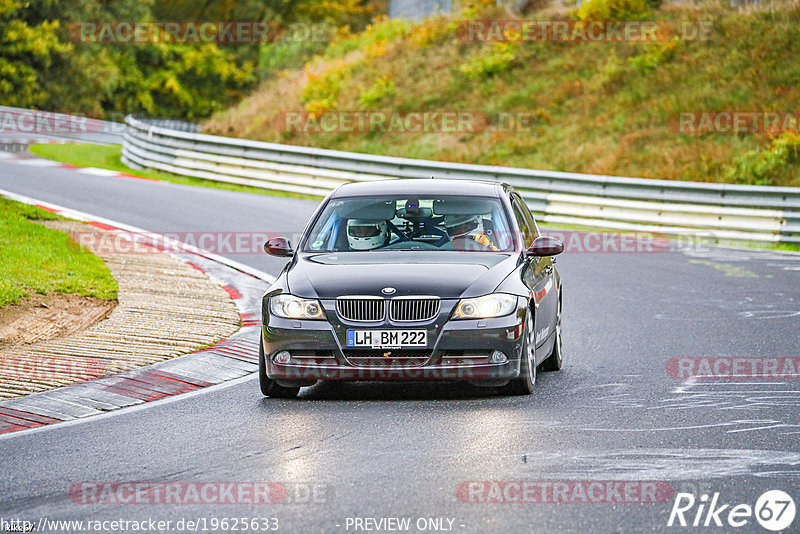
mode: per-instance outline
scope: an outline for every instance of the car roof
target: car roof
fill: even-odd
[[[379,195],[442,195],[455,194],[469,196],[490,196],[494,197],[501,196],[502,189],[507,186],[498,182],[448,179],[393,179],[376,181],[360,182],[344,184],[334,191],[332,197],[366,196]]]

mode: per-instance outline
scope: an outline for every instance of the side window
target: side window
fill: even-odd
[[[519,228],[522,233],[522,237],[524,242],[524,247],[527,248],[533,243],[533,234],[532,225],[530,225],[526,217],[518,199],[516,197],[512,197],[512,205],[515,219]]]
[[[538,225],[536,223],[534,218],[527,205],[524,201],[521,196],[514,192],[513,196],[516,202],[519,202],[519,206],[530,228],[532,233],[533,239],[539,237]]]

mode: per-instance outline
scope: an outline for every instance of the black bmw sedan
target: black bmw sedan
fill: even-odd
[[[319,206],[295,247],[283,237],[272,237],[265,245],[266,253],[291,259],[263,298],[260,361],[260,384],[263,395],[284,398],[296,397],[300,388],[322,380],[459,380],[498,388],[506,394],[531,394],[538,370],[553,371],[562,368],[561,329],[561,281],[552,257],[564,251],[561,241],[540,235],[537,224],[519,193],[506,184],[437,179],[425,180],[408,179],[346,184],[333,191]]]

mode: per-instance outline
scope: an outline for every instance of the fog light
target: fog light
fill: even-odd
[[[499,351],[493,351],[490,357],[490,361],[493,363],[504,363],[508,360],[505,354]]]
[[[280,364],[288,364],[291,360],[291,354],[287,351],[280,351],[273,356],[273,362]]]

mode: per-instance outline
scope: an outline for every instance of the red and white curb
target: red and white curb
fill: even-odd
[[[242,326],[235,334],[203,350],[133,370],[22,397],[0,401],[0,434],[8,433],[99,414],[191,391],[248,375],[258,369],[258,341],[261,297],[275,278],[261,271],[226,258],[132,226],[67,208],[0,189],[0,195],[10,199],[37,206],[66,217],[86,222],[104,231],[158,245],[169,243],[169,254],[205,273],[228,292],[234,300],[241,316]]]

